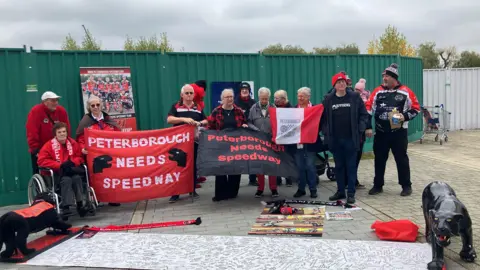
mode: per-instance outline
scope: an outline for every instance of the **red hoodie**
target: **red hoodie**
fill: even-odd
[[[27,118],[26,127],[26,133],[29,150],[30,154],[35,150],[39,150],[45,143],[53,138],[53,130],[54,122],[58,122],[57,121],[66,123],[68,127],[67,132],[70,133],[70,124],[67,113],[64,107],[57,105],[56,109],[55,111],[51,111],[42,103],[34,106],[29,113]]]

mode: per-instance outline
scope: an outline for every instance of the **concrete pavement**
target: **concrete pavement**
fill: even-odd
[[[480,241],[480,207],[475,203],[480,187],[477,183],[479,169],[475,163],[480,160],[479,144],[480,132],[475,131],[450,133],[450,141],[442,146],[432,140],[425,140],[423,144],[414,143],[409,145],[409,150],[413,187],[413,194],[409,197],[399,197],[401,189],[397,182],[397,174],[393,156],[389,158],[385,179],[386,183],[383,193],[375,196],[368,195],[368,189],[372,186],[373,172],[373,160],[362,160],[359,170],[359,180],[368,187],[357,192],[357,204],[364,210],[352,212],[355,220],[347,221],[325,221],[324,238],[380,241],[369,227],[376,220],[409,219],[421,227],[417,241],[423,242],[424,222],[421,207],[421,192],[428,183],[434,180],[441,180],[449,183],[455,190],[461,201],[467,206],[473,221],[474,246],[478,248]],[[139,232],[177,233],[227,235],[246,235],[262,208],[258,199],[254,198],[255,187],[247,186],[248,179],[244,176],[239,197],[234,200],[216,203],[210,201],[213,194],[213,179],[209,179],[198,192],[201,196],[193,204],[188,197],[174,204],[168,204],[168,197],[135,204],[125,204],[119,207],[106,206],[98,211],[97,216],[84,219],[72,218],[73,225],[86,225],[103,226],[108,224],[145,223],[189,219],[193,219],[199,216],[203,219],[202,225],[144,230]],[[471,264],[463,263],[458,256],[461,246],[460,238],[453,238],[451,246],[446,250],[448,269],[480,269],[479,262]],[[318,200],[326,200],[336,190],[336,184],[327,180],[326,176],[321,176]],[[279,190],[281,197],[291,198],[297,188],[281,186]],[[31,267],[8,264],[0,264],[0,269],[44,269],[41,267]],[[1,214],[17,207],[7,207],[0,209]],[[339,211],[340,207],[327,207],[327,211]],[[266,188],[265,199],[269,198],[268,188]],[[61,269],[49,267],[47,269]]]

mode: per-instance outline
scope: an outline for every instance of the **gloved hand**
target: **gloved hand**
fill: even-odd
[[[37,156],[40,150],[41,149],[33,149],[32,151],[32,155],[33,155]]]
[[[61,164],[60,169],[63,175],[67,176],[71,176],[73,173],[72,168],[76,166],[75,165],[71,160],[67,160]]]

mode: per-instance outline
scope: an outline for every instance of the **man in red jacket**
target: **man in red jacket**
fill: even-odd
[[[38,173],[37,157],[40,149],[45,143],[53,138],[52,130],[55,123],[60,122],[66,123],[68,127],[68,133],[70,130],[70,124],[67,113],[64,107],[58,105],[58,100],[61,97],[50,91],[46,91],[41,97],[42,103],[35,105],[28,114],[26,125],[26,133],[29,150],[31,157],[33,174]]]

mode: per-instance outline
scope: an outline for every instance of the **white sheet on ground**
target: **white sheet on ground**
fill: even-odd
[[[397,269],[426,269],[427,263],[431,261],[431,250],[428,244],[375,241],[330,240],[306,237],[228,236],[160,234],[151,233],[102,232],[89,239],[79,239],[73,238],[38,255],[24,264],[42,266],[79,267],[127,268],[144,269],[184,269],[195,270],[216,269],[220,270],[231,269],[241,270],[268,269],[285,270],[300,269],[304,270],[311,269]]]

